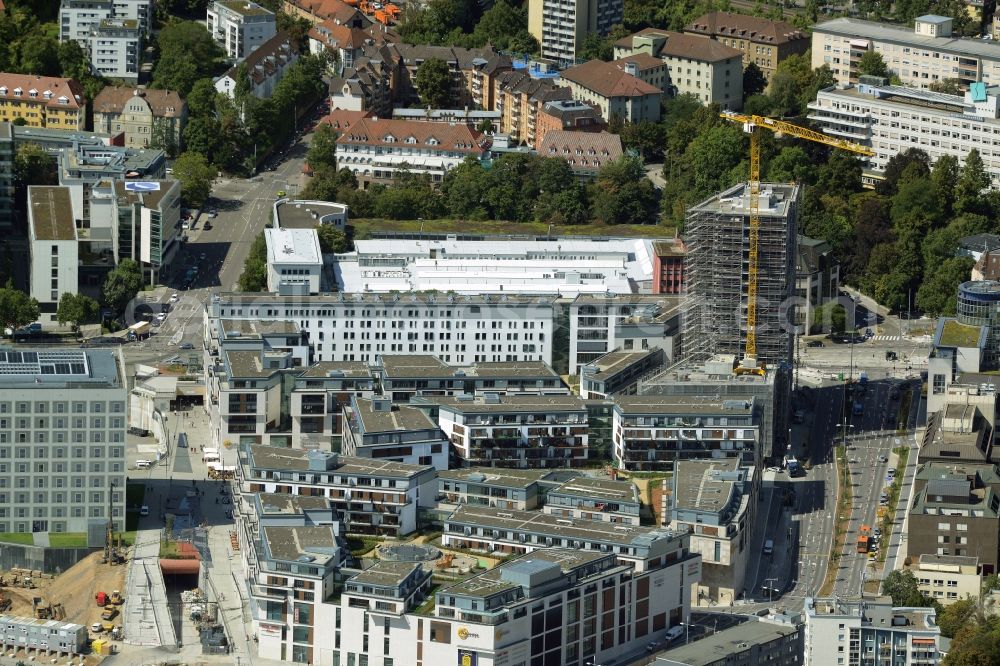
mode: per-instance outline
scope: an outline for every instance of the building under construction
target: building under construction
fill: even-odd
[[[682,346],[685,357],[707,354],[733,354],[738,360],[744,356],[746,338],[750,211],[749,191],[746,183],[741,183],[690,208],[686,220],[688,297],[683,326]],[[759,203],[760,227],[759,236],[756,359],[770,366],[792,363],[794,310],[790,312],[794,291],[798,186],[789,184],[761,183]]]

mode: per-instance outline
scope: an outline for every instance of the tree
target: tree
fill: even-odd
[[[264,233],[262,232],[254,239],[244,265],[244,269],[238,281],[239,289],[246,292],[256,292],[265,291],[267,284],[267,248]]]
[[[418,90],[421,102],[426,106],[435,109],[450,108],[452,101],[451,87],[452,83],[451,74],[447,63],[439,58],[429,58],[419,65],[415,77],[415,83]]]
[[[983,191],[990,187],[990,176],[986,171],[981,157],[978,150],[972,149],[969,153],[961,170],[955,191],[955,209],[959,212],[975,211],[980,205]]]
[[[868,50],[862,55],[858,63],[858,70],[860,74],[885,78],[889,78],[889,70],[881,53],[873,50]]]
[[[0,332],[10,329],[15,330],[34,322],[40,317],[40,308],[37,300],[29,297],[26,293],[14,288],[12,282],[8,282],[6,287],[0,289]]]
[[[975,597],[969,597],[952,602],[949,606],[945,606],[941,612],[937,614],[937,623],[941,630],[942,635],[949,638],[954,638],[960,629],[969,622],[974,619],[977,609],[978,602]]]
[[[209,164],[205,156],[188,151],[178,156],[173,165],[173,174],[175,179],[181,182],[181,196],[187,204],[194,206],[199,206],[203,204],[210,194],[213,181],[216,175],[216,169]]]
[[[99,309],[98,302],[87,296],[70,292],[64,292],[60,298],[57,310],[57,320],[59,324],[72,323],[74,329],[79,329],[80,324],[95,317]]]
[[[320,224],[317,230],[321,251],[324,253],[342,253],[348,251],[348,242],[345,234],[334,226],[330,224]]]
[[[336,164],[335,153],[338,134],[329,123],[321,123],[314,134],[306,157],[306,161],[315,173],[324,170],[332,172],[336,171]]]
[[[916,303],[919,308],[931,316],[947,316],[955,314],[958,285],[968,280],[970,271],[975,262],[971,257],[954,257],[936,265],[927,265],[928,273],[919,288],[916,295]]]
[[[128,304],[135,296],[143,286],[144,280],[141,267],[135,260],[125,258],[121,260],[116,268],[109,272],[105,280],[102,290],[102,300],[104,305],[110,308],[116,313],[122,313]]]
[[[225,66],[222,60],[224,53],[202,24],[194,21],[180,21],[167,24],[157,35],[157,43],[159,50],[159,59],[153,73],[152,87],[169,89],[178,91],[182,97],[186,97],[198,79],[217,73]]]
[[[14,164],[14,172],[16,181],[22,185],[56,185],[58,181],[55,161],[39,144],[28,142],[18,146]]]
[[[754,63],[750,62],[743,71],[743,93],[744,99],[763,93],[767,86],[767,80],[760,68]]]

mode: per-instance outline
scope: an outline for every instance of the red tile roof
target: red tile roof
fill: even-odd
[[[575,83],[604,97],[633,97],[651,94],[662,94],[661,90],[650,84],[636,77],[626,73],[615,64],[598,60],[592,60],[575,67],[570,68],[562,72],[561,77],[566,80]]]

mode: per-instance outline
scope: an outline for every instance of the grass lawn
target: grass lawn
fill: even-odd
[[[25,545],[33,545],[34,542],[32,533],[11,533],[0,533],[0,542],[4,542],[9,543]]]
[[[518,223],[502,221],[434,220],[390,220],[366,218],[351,219],[355,241],[371,238],[372,232],[402,232],[419,233],[422,227],[423,233],[515,234],[544,235],[549,232],[549,225],[542,223]],[[551,226],[551,234],[561,236],[589,236],[648,237],[673,238],[675,233],[674,227],[659,225],[606,225],[596,224]]]
[[[85,548],[87,545],[87,533],[49,533],[49,540],[51,547],[58,548]]]

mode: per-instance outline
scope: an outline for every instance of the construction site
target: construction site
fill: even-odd
[[[750,193],[746,183],[741,183],[690,208],[685,223],[688,252],[688,305],[684,318],[682,342],[685,358],[702,354],[731,354],[741,358],[746,347],[750,253]],[[757,360],[769,367],[792,362],[792,328],[785,322],[792,322],[792,314],[785,311],[794,293],[798,186],[789,184],[761,183],[758,204],[760,223],[757,261],[756,350]]]

